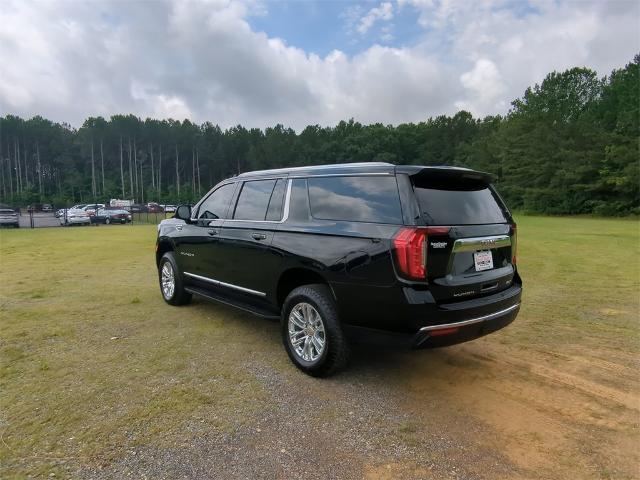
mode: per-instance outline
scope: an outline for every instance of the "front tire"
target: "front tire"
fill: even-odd
[[[349,348],[340,323],[335,302],[330,290],[326,285],[314,284],[296,288],[286,298],[282,312],[282,337],[285,348],[289,357],[298,368],[309,375],[317,377],[326,377],[339,371],[347,365],[349,356]]]
[[[110,224],[110,218],[106,218],[105,220],[105,224],[108,225]]]
[[[178,269],[173,252],[166,252],[160,260],[158,271],[160,288],[162,296],[166,303],[175,306],[187,304],[191,301],[192,295],[184,289],[183,281]]]

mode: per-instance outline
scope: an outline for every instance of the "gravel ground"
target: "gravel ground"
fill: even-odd
[[[350,370],[334,378],[322,380],[310,378],[292,368],[283,374],[263,363],[251,362],[245,366],[259,381],[270,395],[269,406],[258,415],[228,432],[221,432],[202,427],[197,421],[184,427],[196,433],[190,442],[161,447],[148,445],[129,452],[114,464],[83,471],[82,477],[99,479],[136,478],[177,479],[215,478],[236,479],[271,478],[332,478],[349,479],[372,478],[446,478],[458,479],[510,478],[518,471],[506,458],[482,445],[482,437],[487,434],[486,427],[459,411],[453,423],[449,420],[448,407],[434,400],[424,404],[422,413],[417,414],[405,405],[404,392],[390,376],[396,375],[398,366],[408,354],[397,352],[369,352],[358,346]],[[391,366],[387,369],[380,365],[381,361]]]

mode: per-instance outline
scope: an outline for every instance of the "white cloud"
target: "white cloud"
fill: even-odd
[[[389,2],[383,2],[377,7],[370,9],[368,13],[361,18],[357,30],[360,34],[364,34],[379,20],[389,21],[393,18],[393,5]]]
[[[330,125],[352,117],[361,122],[397,123],[423,120],[432,115],[451,114],[463,107],[478,115],[506,113],[510,101],[522,94],[526,87],[542,80],[548,72],[583,65],[596,69],[602,76],[630,60],[640,49],[637,26],[640,6],[635,2],[515,4],[504,0],[465,3],[429,0],[404,0],[397,8],[412,9],[426,28],[423,36],[407,47],[373,45],[352,57],[337,49],[322,58],[251,28],[250,15],[266,15],[264,4],[221,0],[209,2],[128,2],[108,1],[87,3],[4,1],[0,10],[0,115],[11,113],[28,117],[37,114],[78,125],[88,116],[131,112],[140,116],[188,118],[198,122],[209,120],[224,127],[239,124],[261,127],[281,123],[299,129],[308,124]],[[393,6],[385,2],[365,13],[360,9],[354,28],[365,24],[368,31],[377,21],[393,19]],[[380,29],[384,43],[392,42],[390,23]],[[361,22],[371,14],[374,23]]]
[[[493,111],[504,111],[505,107],[504,93],[505,88],[501,75],[496,66],[491,60],[482,58],[476,61],[472,69],[464,73],[460,77],[460,81],[462,85],[472,97],[473,101],[457,101],[455,104],[457,108],[467,110],[476,115]]]

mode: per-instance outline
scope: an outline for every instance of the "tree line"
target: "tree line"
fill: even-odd
[[[237,126],[224,130],[210,122],[199,125],[189,121],[141,119],[133,115],[114,115],[109,119],[89,117],[79,129],[37,116],[26,120],[10,114],[0,118],[0,202],[12,204],[53,203],[58,205],[114,198],[133,199],[137,202],[185,203],[195,201],[219,180],[245,171],[277,167],[350,162],[383,161],[400,164],[445,165],[463,166],[494,173],[499,190],[512,208],[536,213],[626,215],[640,213],[640,159],[639,154],[640,54],[628,64],[601,79],[589,68],[574,68],[560,73],[554,72],[513,101],[509,114],[476,118],[464,110],[452,116],[441,115],[419,123],[363,125],[353,120],[343,121],[332,127],[308,126],[298,133],[281,125],[262,129]]]

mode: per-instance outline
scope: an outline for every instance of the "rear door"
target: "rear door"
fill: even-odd
[[[426,259],[427,280],[434,298],[439,301],[455,301],[491,294],[508,288],[514,280],[515,226],[509,212],[486,176],[470,174],[456,170],[448,172],[426,172],[410,177],[421,220],[427,226]]]
[[[272,248],[274,234],[282,219],[288,182],[286,178],[245,180],[240,187],[236,202],[229,214],[229,219],[224,224],[220,237],[222,244],[221,253],[224,257],[225,267],[221,281],[227,284],[226,286],[236,292],[260,298],[271,297],[272,290],[275,288],[279,266],[283,259],[282,254]]]

